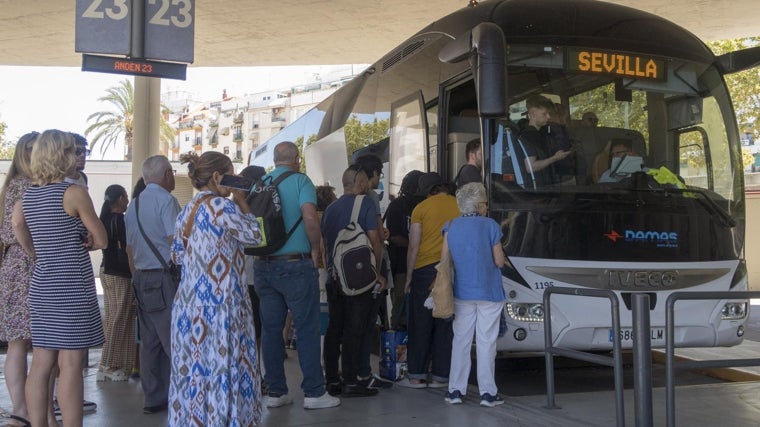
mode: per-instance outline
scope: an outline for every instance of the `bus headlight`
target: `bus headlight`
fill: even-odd
[[[506,305],[507,313],[512,319],[523,322],[543,322],[544,314],[542,303],[507,303]]]
[[[727,302],[721,310],[721,320],[737,320],[745,318],[747,313],[747,302]]]

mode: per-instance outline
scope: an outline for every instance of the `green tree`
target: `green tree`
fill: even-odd
[[[97,100],[107,103],[114,107],[115,111],[104,111],[93,113],[86,120],[93,123],[85,129],[85,136],[89,138],[92,149],[99,144],[101,153],[113,146],[123,138],[126,150],[125,160],[132,160],[134,107],[134,89],[131,81],[125,78],[119,85],[106,90],[107,94]],[[175,131],[162,115],[159,115],[160,124],[159,137],[160,151],[166,155],[169,145],[175,137]]]
[[[370,122],[362,122],[357,115],[352,115],[346,122],[344,129],[347,148],[347,153],[349,157],[349,164],[351,154],[355,151],[377,142],[388,136],[390,127],[390,119],[384,119],[380,120],[376,118]]]
[[[725,76],[736,114],[741,132],[751,132],[756,141],[760,135],[760,99],[760,69],[758,67]],[[760,37],[750,37],[741,39],[721,40],[707,43],[717,56],[729,52],[756,46],[760,44]]]
[[[6,122],[0,122],[0,159],[12,159],[15,152],[15,142],[9,141],[6,140],[5,134],[7,127]]]

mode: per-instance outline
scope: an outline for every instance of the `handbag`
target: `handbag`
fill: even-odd
[[[454,313],[453,283],[455,271],[453,263],[450,254],[448,250],[442,257],[440,261],[435,267],[437,271],[435,278],[431,286],[431,295],[433,302],[433,310],[432,315],[434,318],[447,319],[452,317]]]

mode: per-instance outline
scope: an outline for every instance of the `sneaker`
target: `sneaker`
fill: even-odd
[[[484,393],[481,397],[480,406],[489,407],[494,407],[505,403],[503,399],[501,399],[498,395],[491,395],[488,393]]]
[[[329,394],[333,396],[337,396],[341,394],[342,390],[342,386],[341,382],[334,382],[326,384],[326,390]]]
[[[85,414],[93,412],[95,412],[97,408],[97,403],[85,400],[83,402],[83,413]]]
[[[368,388],[365,384],[361,383],[357,383],[355,384],[344,384],[341,392],[341,396],[346,398],[355,397],[367,397],[377,395],[379,390],[375,388]]]
[[[326,392],[322,396],[318,397],[304,397],[304,409],[318,409],[335,407],[340,405],[341,401],[339,398],[332,396]]]
[[[265,397],[265,403],[267,408],[275,408],[284,406],[293,403],[293,398],[286,394],[285,395],[277,396],[269,395]]]
[[[462,395],[460,391],[456,390],[452,392],[446,392],[445,395],[445,402],[449,404],[461,404],[462,402]]]
[[[388,380],[383,379],[374,374],[372,374],[369,378],[360,380],[360,382],[364,384],[368,389],[387,389],[393,387],[393,382]]]

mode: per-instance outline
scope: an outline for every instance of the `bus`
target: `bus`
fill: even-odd
[[[745,231],[745,200],[739,129],[723,75],[755,67],[760,59],[760,47],[717,56],[692,33],[663,18],[625,6],[591,0],[490,0],[456,11],[421,30],[267,142],[269,147],[286,140],[305,146],[304,154],[320,152],[322,142],[331,147],[329,165],[318,162],[319,174],[340,172],[349,153],[387,138],[389,143],[385,190],[395,195],[405,174],[411,170],[436,171],[451,181],[464,161],[464,146],[479,136],[483,151],[483,181],[489,193],[489,215],[501,225],[507,265],[502,271],[508,332],[496,346],[504,352],[540,352],[545,349],[543,291],[551,287],[611,289],[620,300],[623,348],[632,346],[631,296],[642,291],[650,295],[652,347],[664,346],[666,298],[675,291],[747,291],[748,283],[744,253]],[[519,125],[526,113],[526,99],[539,94],[562,106],[570,115],[565,124],[573,149],[569,174],[540,183],[524,160],[526,152]],[[718,301],[680,301],[675,308],[675,345],[681,347],[733,346],[741,342],[749,309],[747,300],[729,299]],[[611,315],[608,300],[555,295],[551,301],[553,345],[589,351],[612,349]],[[641,171],[633,171],[612,183],[600,183],[592,170],[595,163],[611,166],[610,143],[624,139],[640,157]],[[594,112],[599,123],[581,123],[585,113]]]

